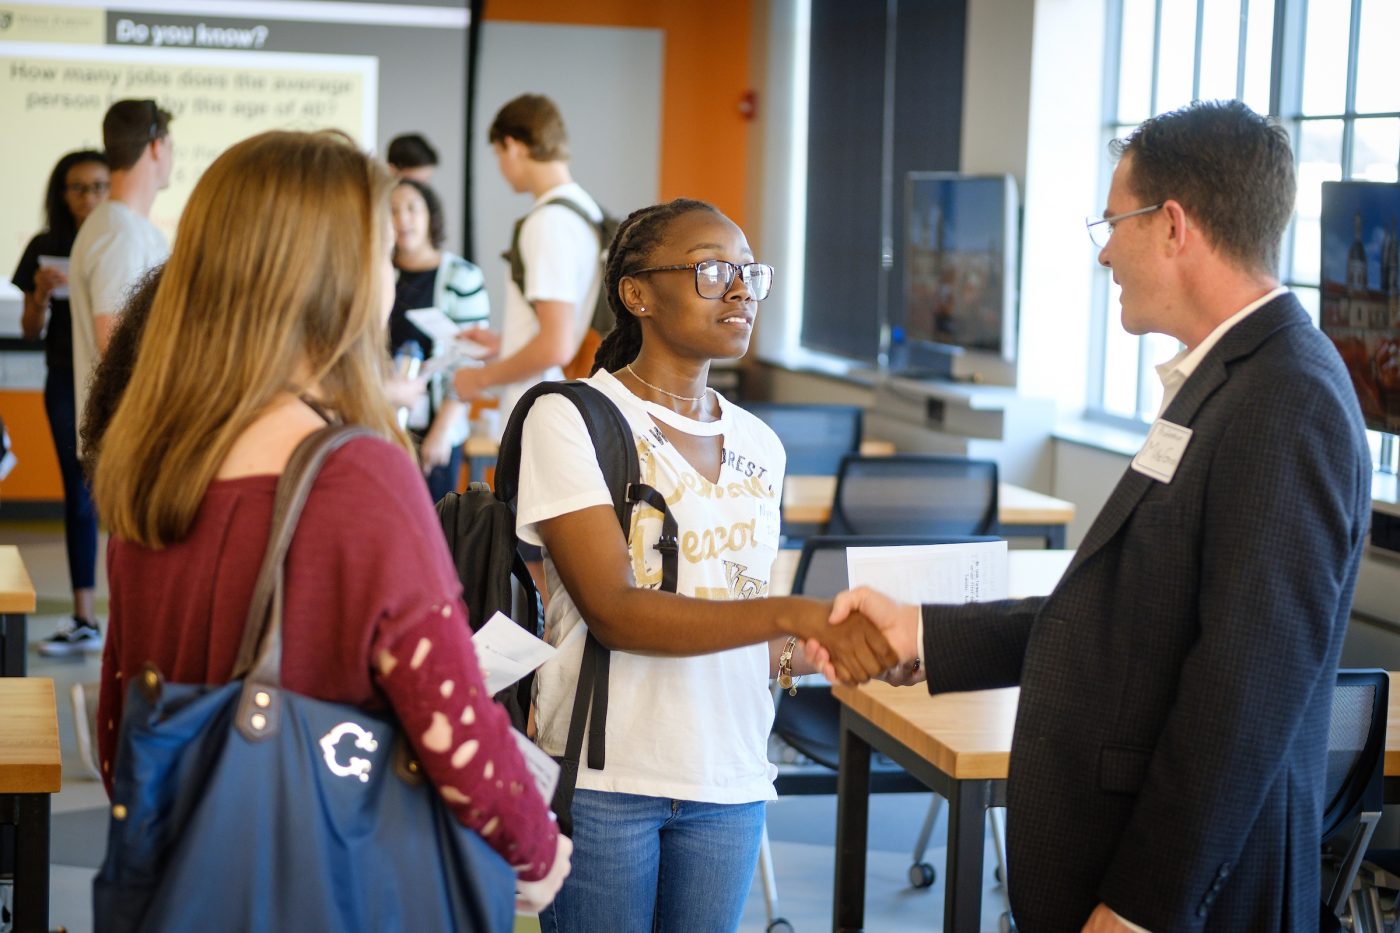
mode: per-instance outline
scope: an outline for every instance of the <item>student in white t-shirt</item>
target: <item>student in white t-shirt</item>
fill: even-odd
[[[76,410],[81,418],[87,393],[87,384],[103,352],[129,291],[147,271],[164,262],[170,251],[165,237],[148,219],[156,194],[169,185],[173,164],[173,145],[168,125],[173,117],[153,100],[126,99],[113,103],[103,118],[104,152],[110,164],[110,197],[87,218],[73,244],[69,273]]]
[[[110,167],[109,198],[88,213],[72,244],[68,275],[72,352],[72,377],[75,420],[68,429],[74,431],[72,442],[79,458],[84,454],[76,429],[86,406],[89,383],[131,289],[151,269],[163,263],[170,252],[165,238],[148,218],[156,193],[168,185],[173,164],[173,145],[168,127],[173,116],[153,100],[125,99],[111,104],[103,119],[104,155]],[[39,645],[41,654],[54,655],[101,650],[103,639],[98,619],[76,617]]]
[[[524,267],[524,288],[508,280],[502,331],[499,335],[478,329],[464,335],[496,354],[482,366],[458,369],[454,377],[458,398],[472,401],[490,389],[500,395],[501,427],[523,393],[540,381],[564,379],[562,368],[575,357],[587,331],[599,289],[601,244],[595,224],[602,221],[602,211],[590,195],[571,178],[567,133],[557,106],[545,96],[526,93],[505,104],[496,115],[488,133],[502,176],[515,192],[532,194],[535,202],[519,226],[518,248]],[[592,224],[577,211],[556,201],[567,200],[587,214]]]
[[[634,212],[621,226],[609,258],[604,284],[618,323],[597,353],[598,369],[588,381],[614,401],[633,428],[643,480],[664,495],[679,528],[678,592],[661,592],[660,513],[644,505],[634,511],[629,548],[581,417],[568,400],[546,395],[533,406],[524,427],[516,533],[526,542],[543,546],[549,599],[545,635],[560,651],[536,676],[537,741],[551,756],[563,754],[585,638],[589,631],[610,651],[605,768],[591,771],[585,743],[572,807],[574,870],[541,920],[543,931],[731,931],[737,926],[752,882],[767,801],[775,797],[765,748],[774,712],[768,682],[775,674],[811,671],[803,639],[820,638],[815,659],[829,652],[842,679],[863,680],[889,668],[893,655],[873,627],[851,642],[832,643],[828,603],[796,597],[768,598],[771,565],[779,543],[779,503],[786,455],[768,426],[706,387],[710,360],[740,357],[747,349],[757,305],[771,287],[772,268],[756,263],[741,230],[708,203],[680,200]]]

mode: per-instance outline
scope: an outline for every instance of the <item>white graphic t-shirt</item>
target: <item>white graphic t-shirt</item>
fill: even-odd
[[[694,657],[666,658],[615,651],[611,653],[604,771],[588,769],[586,738],[577,781],[580,788],[717,803],[741,803],[772,799],[775,770],[767,760],[766,745],[773,718],[766,643]],[[664,495],[679,529],[678,593],[717,601],[768,596],[770,570],[779,542],[779,503],[786,458],[779,439],[763,422],[720,397],[720,420],[697,422],[634,396],[613,376],[601,370],[587,381],[615,402],[633,428],[642,480]],[[581,416],[567,399],[549,395],[536,401],[524,425],[517,520],[517,533],[525,542],[540,544],[536,522],[612,501]],[[552,755],[563,755],[587,627],[562,583],[546,549],[545,566],[549,600],[545,635],[560,653],[540,669],[535,682],[539,746]],[[662,573],[661,553],[653,549],[662,528],[659,512],[641,504],[633,510],[631,540],[632,572],[639,586],[660,588]],[[669,443],[652,416],[675,432],[724,438],[719,482],[708,481]]]

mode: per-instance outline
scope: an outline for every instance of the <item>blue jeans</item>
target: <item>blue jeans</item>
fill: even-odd
[[[571,804],[574,824],[572,870],[554,902],[539,915],[543,933],[729,933],[737,929],[753,881],[765,815],[765,803],[715,804],[579,789]]]
[[[77,454],[75,396],[73,372],[48,371],[43,396],[47,415],[59,465],[64,495],[64,526],[71,585],[74,590],[91,589],[95,586],[98,529],[95,508],[91,500],[88,484],[80,466]]]

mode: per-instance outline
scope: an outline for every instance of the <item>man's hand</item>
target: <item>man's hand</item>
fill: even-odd
[[[415,379],[405,379],[395,375],[386,376],[384,383],[385,395],[394,406],[401,408],[412,408],[426,392],[427,376],[421,376]]]
[[[548,874],[542,879],[533,882],[517,881],[516,888],[516,906],[519,911],[537,913],[551,903],[571,870],[571,855],[573,847],[570,838],[559,832],[555,859]]]
[[[1100,903],[1095,909],[1082,929],[1081,933],[1132,933],[1133,929],[1124,923],[1106,904]]]
[[[461,330],[457,336],[457,340],[471,342],[485,352],[481,358],[488,359],[499,355],[502,344],[502,338],[500,334],[483,327],[469,327]]]
[[[908,686],[925,682],[927,678],[927,673],[919,659],[901,663],[882,673],[876,678],[894,686]]]
[[[465,366],[456,370],[453,376],[453,383],[457,398],[464,402],[474,401],[481,398],[489,384],[483,376],[484,371],[481,367]]]

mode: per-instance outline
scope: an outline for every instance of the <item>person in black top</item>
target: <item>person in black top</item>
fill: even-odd
[[[488,322],[489,303],[481,270],[474,264],[442,248],[445,237],[445,221],[440,200],[430,186],[402,177],[391,192],[391,213],[395,236],[393,260],[397,277],[394,303],[388,321],[389,351],[394,357],[403,354],[408,344],[416,344],[419,357],[425,360],[454,353],[449,339],[436,339],[418,328],[408,316],[409,311],[436,308],[458,327],[472,329]],[[408,408],[406,425],[417,444],[430,493],[434,501],[457,488],[462,459],[461,443],[466,438],[466,405],[456,397],[448,371],[438,371],[425,381],[426,395],[395,400]]]
[[[80,225],[107,196],[109,184],[108,162],[100,152],[85,149],[62,156],[48,181],[45,203],[46,229],[28,243],[11,280],[24,293],[22,331],[26,340],[44,336],[47,373],[44,391],[44,402],[62,476],[66,541],[74,604],[73,619],[40,645],[42,655],[64,655],[85,650],[101,650],[102,638],[95,616],[94,597],[97,539],[97,518],[77,456],[71,315],[67,295],[66,261]],[[49,259],[64,259],[61,265]]]

